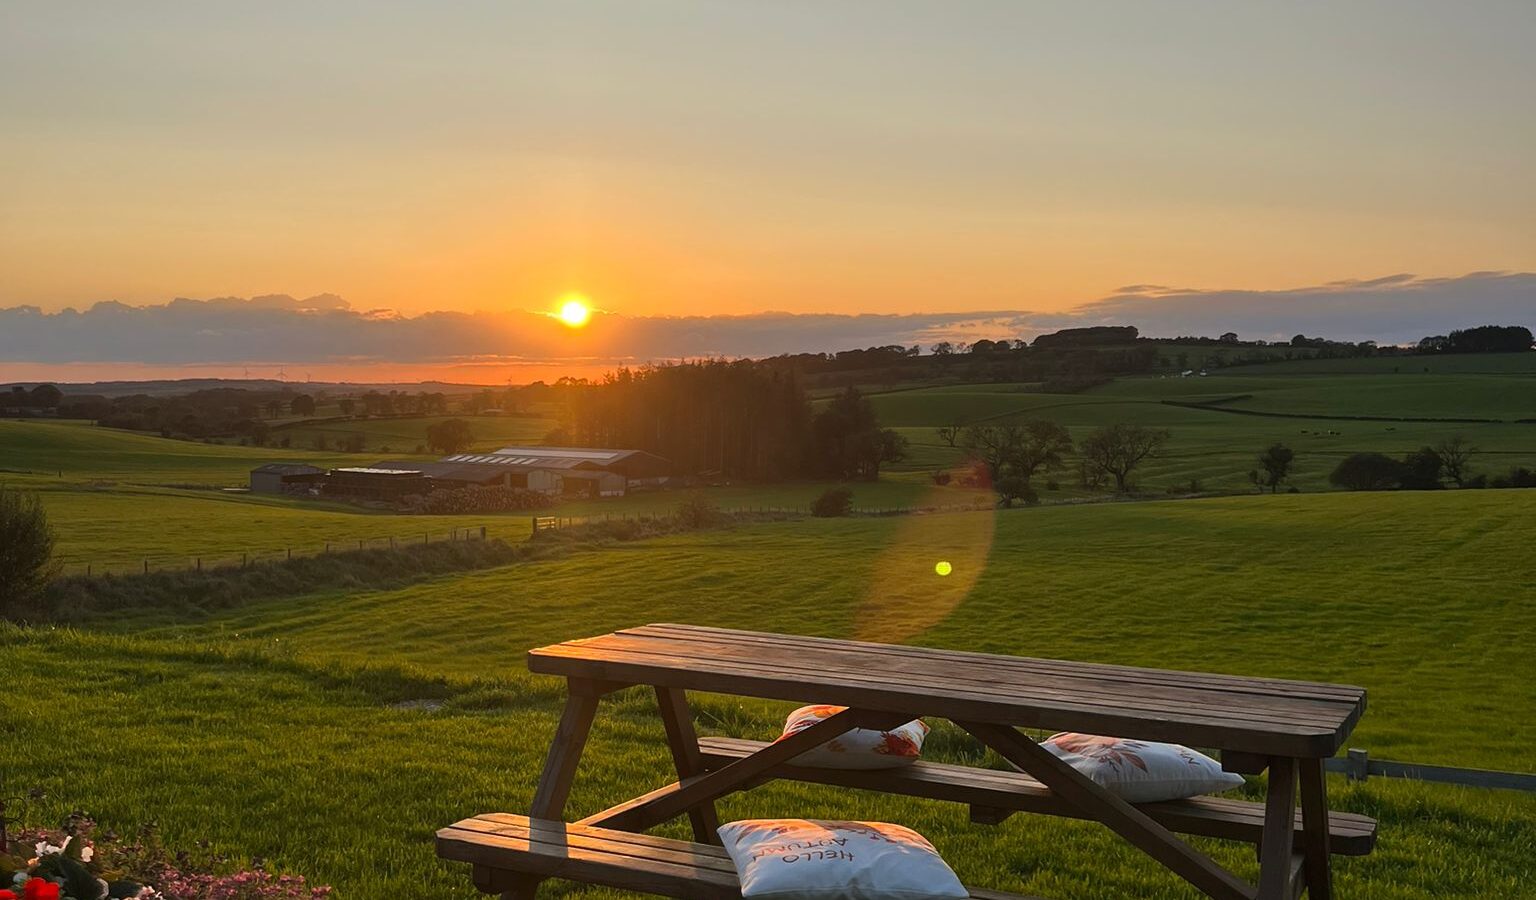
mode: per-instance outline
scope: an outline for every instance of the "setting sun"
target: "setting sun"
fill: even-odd
[[[589,321],[591,314],[591,308],[584,298],[578,295],[574,295],[565,299],[560,308],[558,318],[568,326],[575,328],[582,327]]]

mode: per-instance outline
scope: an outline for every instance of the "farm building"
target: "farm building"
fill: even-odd
[[[407,495],[424,493],[431,489],[428,479],[422,472],[412,469],[373,467],[345,467],[331,470],[325,478],[323,490],[326,495],[381,500],[396,500]]]
[[[252,492],[273,493],[289,493],[305,489],[314,476],[323,474],[325,470],[308,464],[285,463],[273,463],[257,467],[250,472],[250,488]]]
[[[432,490],[479,486],[515,488],[551,494],[598,497],[624,496],[631,488],[660,485],[670,476],[670,464],[665,459],[643,451],[582,448],[535,447],[511,447],[484,454],[462,453],[436,461],[385,460],[366,467],[339,468],[326,471],[310,465],[272,464],[251,471],[251,490],[275,493],[304,492],[387,500]]]
[[[450,477],[491,477],[492,473],[502,472],[507,486],[554,494],[590,496],[622,496],[635,487],[659,485],[670,475],[670,463],[663,458],[638,450],[548,447],[508,447],[489,453],[464,453],[447,457],[434,464],[416,464],[418,468],[430,475],[429,466],[444,467],[441,471]]]

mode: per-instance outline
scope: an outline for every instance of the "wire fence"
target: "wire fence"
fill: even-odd
[[[567,528],[619,521],[654,522],[674,520],[678,514],[672,509],[649,511],[628,511],[567,515],[504,516],[497,519],[494,525],[478,524],[444,530],[402,531],[388,536],[353,536],[266,544],[237,549],[226,547],[188,554],[152,553],[139,555],[115,554],[65,556],[60,561],[62,576],[128,575],[234,566],[244,567],[347,551],[391,549],[442,542],[491,539],[518,541],[529,539],[535,531]],[[849,512],[849,518],[872,518],[984,511],[993,509],[991,505],[950,504],[921,506],[878,506],[856,507]],[[730,518],[772,517],[793,518],[813,516],[809,505],[761,505],[723,507],[718,513]]]
[[[475,525],[443,531],[424,530],[385,536],[358,537],[260,547],[256,546],[241,550],[221,549],[193,555],[153,554],[129,557],[122,554],[97,558],[65,557],[60,562],[60,574],[66,576],[94,576],[148,574],[153,572],[198,570],[232,566],[244,567],[349,551],[391,549],[446,542],[508,538],[507,534],[496,534],[488,525]],[[520,541],[528,536],[527,531],[519,527],[513,536]],[[500,530],[506,531],[508,523],[503,522]]]

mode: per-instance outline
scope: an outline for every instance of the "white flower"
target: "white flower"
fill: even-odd
[[[82,847],[80,854],[80,860],[84,863],[88,863],[92,861],[94,853],[93,847],[89,845]]]
[[[35,846],[35,852],[38,857],[42,857],[51,854],[61,853],[63,850],[63,846],[55,846],[50,844],[45,841],[39,841]]]

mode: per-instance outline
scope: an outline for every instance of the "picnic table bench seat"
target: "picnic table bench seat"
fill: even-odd
[[[738,876],[729,855],[720,847],[687,841],[510,814],[486,814],[463,820],[437,831],[437,854],[444,859],[474,864],[476,885],[486,893],[499,893],[514,885],[518,877],[559,877],[587,884],[691,900],[735,900],[741,896]],[[971,890],[972,900],[1039,900],[1031,897],[988,890]]]
[[[877,791],[885,793],[969,804],[974,821],[993,825],[1016,811],[1073,818],[1090,818],[1085,813],[1025,773],[921,761],[897,768],[861,770],[781,766],[772,771],[775,778]],[[1259,844],[1266,811],[1262,803],[1212,796],[1201,796],[1188,799],[1137,804],[1137,808],[1174,832]],[[1341,856],[1365,856],[1373,850],[1378,823],[1368,816],[1334,811],[1329,816],[1330,851]],[[713,771],[765,748],[768,742],[726,737],[700,737],[699,742],[704,769]],[[1304,832],[1300,809],[1294,816],[1294,836],[1299,846]]]

